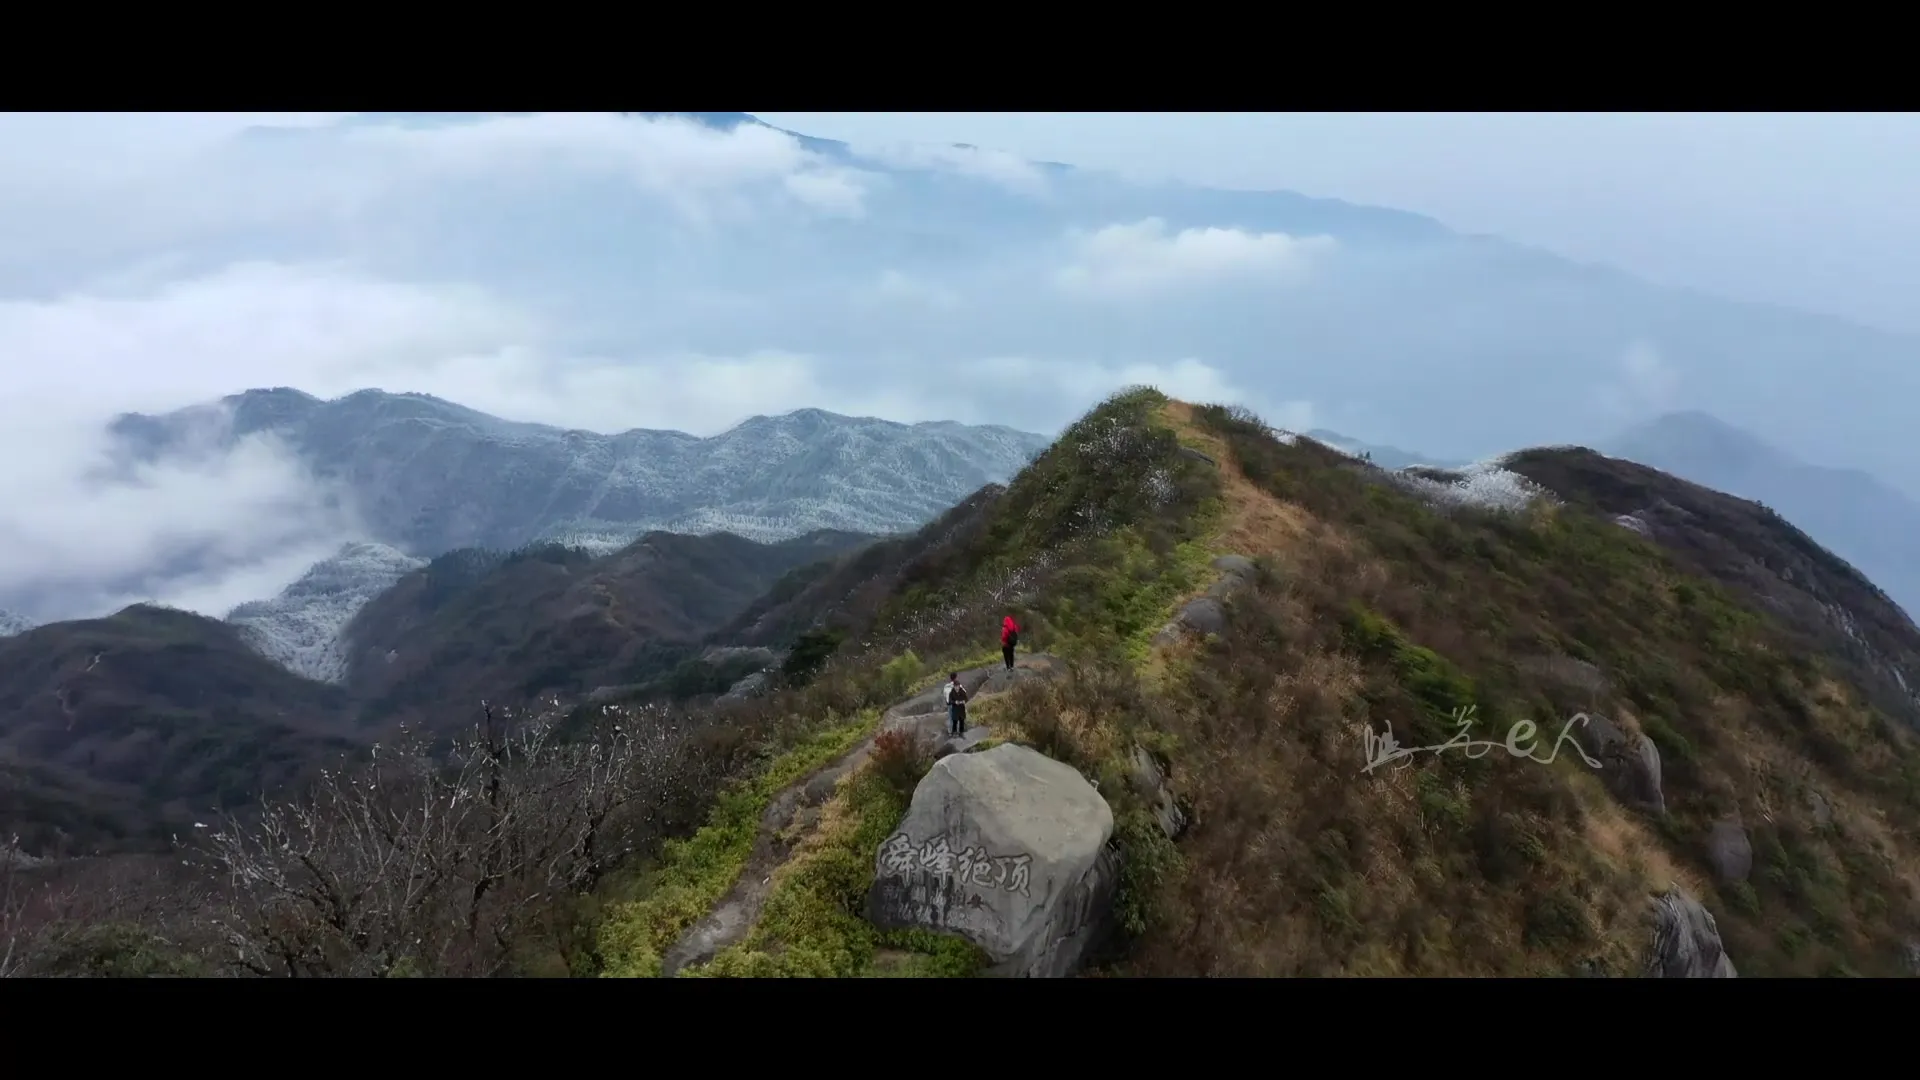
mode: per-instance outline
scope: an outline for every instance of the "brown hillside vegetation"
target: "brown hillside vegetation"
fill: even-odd
[[[1168,418],[1244,481],[1227,484],[1232,521],[1310,519],[1304,531],[1240,530],[1236,547],[1262,561],[1260,587],[1230,606],[1228,632],[1184,658],[1185,677],[1151,711],[1173,738],[1175,774],[1187,780],[1197,823],[1181,854],[1190,871],[1156,897],[1163,914],[1127,966],[1138,973],[1356,974],[1526,974],[1629,969],[1644,940],[1645,897],[1676,879],[1709,902],[1738,967],[1747,975],[1903,974],[1920,896],[1913,837],[1920,799],[1912,732],[1867,705],[1867,695],[1838,677],[1848,658],[1807,651],[1808,628],[1772,615],[1765,599],[1810,589],[1840,590],[1833,577],[1799,584],[1736,570],[1728,578],[1766,581],[1766,591],[1732,591],[1686,572],[1699,532],[1667,548],[1582,507],[1608,499],[1588,473],[1561,463],[1592,460],[1584,451],[1532,451],[1514,465],[1569,501],[1510,514],[1463,508],[1441,513],[1368,469],[1306,439],[1286,446],[1248,416],[1173,406]],[[1406,746],[1446,742],[1454,709],[1476,709],[1478,738],[1501,741],[1513,723],[1531,719],[1546,741],[1578,712],[1597,713],[1652,737],[1664,765],[1666,815],[1626,808],[1571,750],[1549,766],[1503,753],[1423,755],[1367,776],[1360,726],[1392,728]],[[1719,530],[1763,567],[1809,557],[1800,534],[1750,503],[1743,517],[1721,497]],[[1708,855],[1715,826],[1746,833],[1753,853],[1749,873],[1715,873]],[[1622,462],[1611,470],[1684,507],[1712,493]],[[1854,588],[1854,619],[1887,624],[1885,600]],[[1912,626],[1895,646],[1913,656]]]
[[[298,678],[257,654],[226,623],[183,612],[137,605],[106,619],[55,623],[0,641],[0,836],[19,835],[24,849],[43,857],[159,847],[215,807],[233,809],[308,778],[316,767],[365,750],[403,725],[445,736],[472,726],[481,700],[519,707],[538,697],[578,697],[600,686],[640,684],[668,697],[718,693],[745,672],[699,661],[702,639],[761,595],[789,569],[871,544],[871,537],[825,530],[772,545],[728,535],[690,536],[656,533],[604,558],[549,545],[512,553],[456,552],[407,577],[363,609],[349,636],[359,649],[345,687]]]
[[[368,703],[362,716],[365,723],[413,721],[445,730],[471,723],[471,708],[477,700],[525,701],[547,693],[573,694],[596,687],[640,683],[697,654],[695,644],[742,611],[790,571],[872,543],[872,537],[824,531],[776,544],[760,544],[727,534],[694,536],[655,532],[601,559],[557,545],[538,546],[507,555],[457,551],[410,575],[362,609],[347,633],[353,649],[348,686]]]
[[[1575,467],[1587,451],[1530,451],[1515,468],[1561,479],[1562,496],[1508,512],[1448,503],[1314,442],[1277,438],[1252,417],[1174,403],[1146,409],[1150,396],[1109,402],[996,498],[975,528],[913,562],[880,612],[842,612],[875,656],[905,646],[942,658],[964,649],[953,626],[990,627],[997,600],[1020,605],[1035,646],[1075,658],[1067,678],[1027,683],[981,711],[998,733],[1074,764],[1112,794],[1129,867],[1122,911],[1132,933],[1110,970],[1135,975],[1470,975],[1639,974],[1650,934],[1648,898],[1678,883],[1707,903],[1739,968],[1749,975],[1905,974],[1920,882],[1911,838],[1920,807],[1913,741],[1850,677],[1856,657],[1794,616],[1800,597],[1845,597],[1847,619],[1884,629],[1880,658],[1913,656],[1915,636],[1869,585],[1766,511],[1623,462],[1602,471],[1674,506],[1712,506],[1721,517],[1649,538],[1610,519],[1605,485]],[[839,927],[784,913],[777,896],[743,948],[715,959],[714,974],[858,974],[890,949],[841,913]],[[832,892],[859,894],[858,849],[843,857],[832,845],[885,837],[905,803],[855,781],[819,812],[823,831],[788,874],[798,898],[826,865],[850,874]],[[1179,600],[1206,587],[1205,556],[1254,556],[1256,587],[1227,601],[1224,633],[1152,650],[1146,639]],[[1194,823],[1177,845],[1164,843],[1126,793],[1127,747],[1139,743],[1163,755]],[[1618,759],[1597,770],[1563,733],[1581,712],[1657,746],[1664,772],[1649,806]],[[1456,747],[1368,771],[1366,732],[1395,734],[1403,747],[1445,744],[1465,714],[1476,738],[1502,744],[1516,723],[1531,722],[1533,759]],[[1746,558],[1718,565],[1695,554],[1711,535]],[[1210,478],[1181,443],[1220,465]]]
[[[306,767],[355,745],[345,736],[343,691],[296,677],[250,650],[231,627],[193,614],[137,605],[108,618],[52,624],[0,641],[0,828],[19,833],[28,850],[50,854],[88,851],[125,842],[164,844],[193,811],[205,812],[213,802],[235,803],[296,778]]]
[[[1136,389],[1087,414],[1004,489],[988,489],[914,538],[782,582],[732,629],[779,643],[826,626],[826,662],[763,700],[684,713],[618,711],[578,745],[536,741],[516,757],[495,735],[471,743],[458,778],[427,771],[335,786],[277,811],[293,844],[235,827],[197,856],[278,888],[235,895],[206,876],[207,906],[157,929],[128,914],[123,938],[86,954],[90,970],[163,966],[236,974],[966,975],[981,958],[957,938],[868,926],[862,908],[880,844],[901,821],[928,757],[889,728],[953,669],[975,681],[988,743],[1018,742],[1078,768],[1111,804],[1120,859],[1119,928],[1099,970],[1114,975],[1638,975],[1646,972],[1652,897],[1678,884],[1708,907],[1742,976],[1907,975],[1920,930],[1920,759],[1900,685],[1920,649],[1920,634],[1867,583],[1765,509],[1578,449],[1528,450],[1508,463],[1519,477],[1391,474],[1223,407],[1191,407]],[[366,866],[437,867],[413,886],[425,913],[337,891]],[[458,827],[367,835],[339,824],[422,806],[464,806]],[[1132,781],[1143,753],[1164,770],[1188,826],[1172,840],[1156,823],[1167,811]],[[982,669],[1005,611],[1022,619],[1023,671]],[[1380,737],[1431,749],[1461,732],[1481,742],[1370,762]],[[1169,619],[1218,605],[1206,634],[1162,632]],[[1639,768],[1599,734],[1655,747],[1659,770]],[[1251,561],[1240,588],[1221,590],[1214,561],[1229,554]],[[58,938],[57,912],[21,932],[34,942]],[[250,962],[231,962],[230,941],[246,941]]]

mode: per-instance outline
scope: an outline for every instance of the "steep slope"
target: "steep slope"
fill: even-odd
[[[183,612],[135,605],[107,619],[49,624],[0,641],[0,767],[11,773],[0,801],[0,832],[17,829],[30,853],[53,854],[163,838],[215,804],[234,806],[286,783],[309,766],[355,744],[346,736],[344,692],[291,675],[246,646],[234,627]]]
[[[339,637],[359,609],[425,563],[386,545],[351,543],[333,557],[319,563],[274,599],[241,604],[229,613],[225,621],[242,629],[243,639],[264,656],[300,676],[324,682],[339,682],[346,674],[346,656]]]
[[[955,546],[985,523],[987,509],[1005,489],[992,484],[970,496],[910,536],[890,538],[831,560],[812,563],[789,572],[729,623],[711,635],[712,641],[760,647],[789,645],[802,632],[817,629],[848,629],[867,625],[898,588],[902,573],[934,551]]]
[[[1727,493],[1764,502],[1834,552],[1856,564],[1910,614],[1920,608],[1920,503],[1863,471],[1814,466],[1797,460],[1754,436],[1703,413],[1685,412],[1667,415],[1623,433],[1604,447],[1609,453],[1643,463]]]
[[[224,439],[267,430],[282,435],[321,476],[345,481],[380,541],[422,558],[466,547],[510,550],[539,540],[555,540],[605,553],[648,531],[727,532],[773,542],[824,528],[878,534],[912,530],[984,483],[1006,479],[1046,440],[1006,428],[939,423],[908,425],[807,410],[776,417],[755,417],[720,435],[702,439],[678,432],[638,430],[609,435],[509,422],[427,396],[366,390],[326,403],[291,388],[253,391],[162,417],[131,415],[116,420],[114,431],[131,453],[161,455],[212,427]]]
[[[1112,972],[1141,975],[1484,975],[1705,973],[1723,945],[1740,975],[1906,975],[1920,926],[1920,748],[1875,663],[1898,668],[1920,654],[1920,637],[1859,575],[1763,508],[1585,450],[1540,448],[1462,475],[1389,473],[1226,409],[1187,407],[1142,391],[1096,409],[1003,491],[983,493],[977,527],[893,570],[890,599],[829,612],[853,631],[819,678],[835,700],[896,701],[901,675],[987,653],[1000,612],[1018,614],[1027,646],[1067,660],[1059,678],[1025,681],[980,708],[976,722],[1098,778],[1124,858]],[[789,770],[777,789],[825,799],[802,813],[785,803],[766,894],[700,974],[862,974],[903,950],[937,960],[936,942],[885,935],[863,921],[877,847],[907,812],[899,758],[839,773],[826,757],[820,783]],[[684,935],[739,871],[669,861],[647,896],[612,913],[601,942],[617,971],[647,974]],[[757,803],[729,806],[687,851],[731,851],[747,867]],[[1144,752],[1170,776],[1185,831],[1134,784]],[[1833,634],[1838,624],[1871,629],[1872,662]],[[1679,953],[1675,914],[1691,919],[1696,962]],[[1620,518],[1629,507],[1662,506],[1650,528]]]
[[[368,703],[361,720],[371,725],[418,719],[436,727],[467,722],[480,700],[519,701],[552,692],[579,694],[598,687],[642,683],[697,655],[702,638],[746,607],[790,570],[873,542],[860,534],[819,532],[768,546],[724,533],[696,536],[655,532],[602,559],[558,545],[540,545],[507,555],[465,549],[437,558],[359,610],[344,636],[350,691]]]

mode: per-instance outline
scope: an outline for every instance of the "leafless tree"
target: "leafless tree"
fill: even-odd
[[[174,860],[149,855],[48,861],[27,858],[15,837],[0,853],[0,977],[177,974],[192,968],[202,943],[193,940],[194,917],[204,904],[206,888]]]
[[[201,850],[226,881],[222,901],[208,921],[223,944],[223,961],[238,973],[283,977],[428,975],[493,976],[510,971],[520,934],[575,896],[591,890],[613,864],[655,836],[661,818],[699,782],[691,720],[662,710],[603,709],[594,730],[577,740],[561,739],[552,716],[519,724],[489,708],[482,723],[439,755],[417,736],[375,749],[372,761],[358,768],[324,772],[310,794],[267,803],[246,821],[231,817],[203,833]]]

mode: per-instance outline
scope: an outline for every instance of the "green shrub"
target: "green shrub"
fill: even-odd
[[[835,628],[809,630],[798,637],[783,664],[782,672],[790,686],[803,687],[814,679],[845,640],[845,631]]]

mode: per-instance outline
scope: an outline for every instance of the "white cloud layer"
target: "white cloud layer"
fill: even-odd
[[[355,516],[272,444],[116,475],[98,428],[118,411],[165,411],[255,387],[292,386],[327,398],[367,387],[429,393],[507,418],[608,431],[657,426],[710,435],[751,415],[811,407],[909,421],[947,419],[1053,431],[1117,387],[1145,381],[1182,397],[1249,404],[1282,428],[1317,428],[1443,457],[1468,458],[1529,443],[1605,437],[1623,412],[1695,406],[1703,386],[1745,402],[1728,419],[1909,461],[1907,394],[1877,391],[1835,367],[1814,384],[1791,372],[1792,349],[1869,358],[1848,371],[1920,371],[1882,342],[1706,310],[1492,243],[1439,241],[1426,226],[1336,203],[1242,192],[1188,194],[1042,170],[989,150],[899,147],[820,153],[777,130],[612,116],[547,115],[407,121],[233,115],[0,118],[0,492],[0,605],[43,617],[95,614],[144,595],[214,613],[291,581],[318,550],[356,536]],[[1852,410],[1845,426],[1773,422],[1820,396]]]
[[[1254,275],[1289,285],[1304,279],[1315,261],[1338,246],[1330,236],[1298,238],[1282,233],[1255,233],[1233,228],[1205,227],[1170,232],[1164,219],[1150,218],[1132,224],[1110,225],[1079,238],[1076,261],[1060,272],[1060,284],[1071,291],[1102,297],[1132,298],[1177,286],[1209,283],[1239,275]]]
[[[1044,172],[1035,164],[1010,153],[967,145],[941,145],[917,143],[874,143],[856,145],[851,148],[857,156],[882,165],[896,168],[940,170],[984,180],[1021,194],[1038,197],[1047,195],[1050,189]]]

